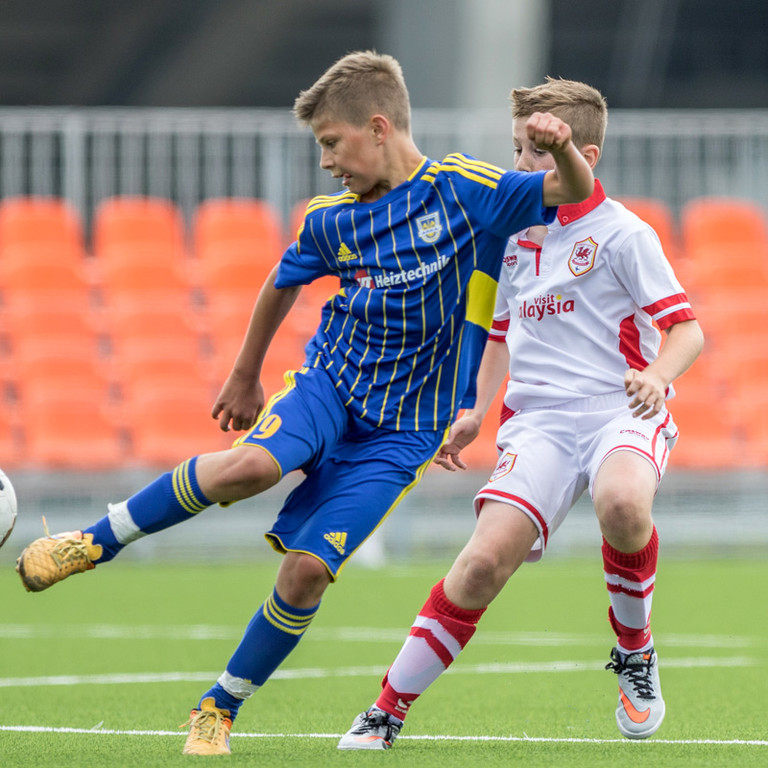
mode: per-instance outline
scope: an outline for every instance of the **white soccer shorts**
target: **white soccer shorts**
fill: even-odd
[[[518,412],[500,427],[497,438],[500,455],[494,471],[474,499],[475,511],[478,515],[485,499],[490,499],[516,506],[532,519],[539,531],[539,536],[526,560],[533,563],[542,557],[549,540],[583,492],[588,489],[591,495],[593,482],[601,463],[616,450],[634,451],[648,460],[656,472],[658,486],[666,468],[669,452],[677,441],[678,430],[666,408],[651,419],[632,418],[625,392],[613,394],[580,399],[553,407],[529,409]]]

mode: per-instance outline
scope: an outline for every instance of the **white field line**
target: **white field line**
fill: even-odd
[[[768,747],[768,740],[715,739],[653,739],[643,742],[621,739],[568,738],[516,736],[488,736],[484,735],[472,736],[438,735],[400,735],[399,739],[419,741],[514,742],[581,744],[633,744],[635,749],[641,743],[648,745],[706,745],[729,746],[751,746]],[[109,735],[128,736],[166,736],[175,737],[186,736],[186,731],[134,730],[102,729],[98,727],[91,729],[64,727],[30,726],[0,726],[0,732]],[[244,733],[232,732],[231,737],[248,738],[285,738],[339,739],[343,734],[301,733]]]
[[[52,638],[113,640],[240,640],[244,628],[224,625],[117,625],[93,624],[75,625],[1,624],[0,639],[19,640]],[[570,647],[574,645],[600,646],[611,640],[605,635],[584,635],[564,633],[480,631],[473,638],[472,645]],[[314,627],[303,637],[303,642],[391,642],[401,644],[407,636],[409,628],[340,627],[336,628]],[[751,638],[737,636],[664,634],[655,632],[658,646],[697,648],[744,648],[755,644]]]
[[[220,672],[180,672],[103,674],[0,678],[0,688],[85,685],[101,685],[194,682],[213,681],[219,677]],[[452,665],[445,674],[505,674],[595,671],[604,669],[605,662],[566,660],[562,661],[523,663],[501,663],[470,665]],[[371,666],[332,669],[324,668],[285,669],[275,671],[270,680],[314,679],[371,676],[380,678],[386,671],[386,666]],[[686,657],[678,659],[664,658],[660,664],[664,669],[681,668],[748,667],[758,665],[755,660],[745,657]]]

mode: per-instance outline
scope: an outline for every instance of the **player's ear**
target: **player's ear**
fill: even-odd
[[[587,144],[580,149],[581,153],[585,158],[591,169],[594,169],[600,157],[600,149],[597,145],[591,144]]]
[[[391,124],[385,116],[380,114],[375,114],[370,118],[369,125],[372,135],[377,143],[382,143],[388,136],[392,128]]]

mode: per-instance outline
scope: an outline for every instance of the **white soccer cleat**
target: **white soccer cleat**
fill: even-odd
[[[389,715],[385,712],[375,709],[368,712],[363,712],[356,717],[350,729],[340,740],[338,744],[338,749],[357,749],[382,750],[390,748],[400,731],[402,726],[392,722]]]
[[[619,691],[618,706],[616,710],[616,721],[620,733],[630,739],[644,739],[655,733],[662,723],[665,713],[665,705],[661,692],[657,656],[653,647],[647,651],[629,654],[622,660],[621,655],[615,647],[611,652],[611,662],[605,667],[614,671],[618,675]]]

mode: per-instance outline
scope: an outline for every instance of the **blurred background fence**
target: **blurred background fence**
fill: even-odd
[[[87,224],[100,200],[114,195],[150,195],[174,200],[189,220],[196,206],[206,198],[234,196],[262,198],[276,207],[286,222],[296,201],[338,188],[318,166],[318,155],[311,132],[297,125],[288,110],[252,109],[0,108],[0,198],[22,195],[59,196],[69,201]],[[768,110],[612,110],[604,153],[598,172],[613,196],[629,195],[657,198],[677,213],[688,199],[704,195],[735,196],[768,203]],[[426,154],[437,159],[452,151],[464,151],[508,168],[512,166],[511,117],[505,109],[452,110],[416,109],[413,122],[416,142]]]

